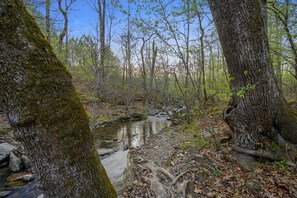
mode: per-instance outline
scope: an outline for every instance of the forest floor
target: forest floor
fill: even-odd
[[[185,197],[189,198],[196,197],[284,197],[297,197],[297,188],[296,167],[291,166],[285,161],[265,161],[260,159],[255,169],[251,171],[243,169],[235,160],[231,147],[232,143],[230,139],[230,129],[222,119],[222,115],[220,109],[192,124],[183,124],[170,127],[157,134],[150,138],[148,144],[136,149],[132,149],[132,154],[134,165],[134,180],[132,185],[127,186],[122,195],[124,198],[145,197]]]

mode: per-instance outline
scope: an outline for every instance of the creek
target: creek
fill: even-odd
[[[121,197],[122,190],[125,186],[133,181],[133,174],[132,169],[133,165],[129,149],[139,147],[147,142],[152,135],[158,133],[165,128],[171,125],[171,121],[168,121],[168,117],[164,114],[160,113],[155,116],[149,116],[147,120],[121,123],[108,126],[95,128],[93,132],[95,140],[95,146],[99,154],[102,163],[117,192],[118,196]],[[15,187],[10,190],[12,191],[5,191],[4,183],[0,185],[2,185],[4,191],[0,191],[0,196],[1,198],[3,193],[9,193],[8,198],[43,198],[43,192],[39,189],[37,181],[33,181],[22,187]],[[7,170],[3,170],[6,175],[1,174],[3,183],[8,173]]]
[[[100,156],[101,161],[119,196],[120,197],[123,189],[126,185],[132,182],[133,178],[133,174],[132,169],[133,165],[131,157],[130,158],[129,148],[137,148],[146,143],[150,137],[154,134],[158,133],[167,127],[171,126],[171,121],[168,120],[166,115],[159,114],[155,116],[149,116],[147,120],[133,122],[129,122],[111,125],[106,127],[101,127],[94,129],[95,146]]]

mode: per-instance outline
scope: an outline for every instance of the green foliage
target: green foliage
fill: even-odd
[[[278,165],[282,168],[287,168],[289,166],[287,162],[288,161],[282,160],[280,161],[278,161]]]
[[[249,84],[248,83],[246,87],[242,87],[236,94],[238,97],[243,98],[244,98],[247,93],[255,89],[255,85]]]

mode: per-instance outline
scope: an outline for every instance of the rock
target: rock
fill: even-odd
[[[37,181],[33,181],[22,187],[14,188],[12,189],[14,190],[12,194],[10,194],[7,198],[41,198],[45,196],[41,196],[45,193],[39,188],[39,183],[38,185]]]
[[[114,150],[113,149],[109,149],[101,148],[102,149],[97,149],[97,153],[98,152],[100,156],[107,155],[108,155],[114,152]]]
[[[0,162],[6,160],[4,159],[8,158],[12,150],[13,151],[15,148],[16,150],[16,147],[10,144],[6,143],[1,143],[0,146]]]
[[[202,155],[198,154],[193,154],[193,158],[192,159],[198,162],[202,161],[204,158]]]
[[[23,176],[22,177],[21,179],[26,182],[29,182],[33,180],[34,178],[33,174],[27,174]]]
[[[22,179],[23,176],[29,174],[27,172],[23,172],[21,173],[16,173],[12,175],[11,175],[5,179],[7,180],[5,181],[11,182],[16,181]]]
[[[10,154],[9,169],[10,167],[11,171],[16,172],[20,171],[22,167],[22,163],[21,159],[16,156],[12,151]]]
[[[120,151],[116,152],[110,156],[102,160],[102,164],[104,167],[112,183],[116,190],[118,195],[121,195],[123,188],[129,184],[131,184],[133,180],[133,175],[132,170],[133,164],[132,160],[130,156],[130,152],[131,151],[128,150],[124,151]]]
[[[26,169],[30,169],[32,166],[31,160],[26,156],[24,155],[23,154],[20,158],[22,162],[26,168]]]
[[[5,197],[12,193],[14,191],[0,191],[0,197]]]

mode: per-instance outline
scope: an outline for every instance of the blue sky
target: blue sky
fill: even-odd
[[[96,0],[77,0],[72,6],[70,11],[69,20],[70,36],[80,36],[83,34],[87,34],[94,33],[94,29],[98,21],[98,17],[93,4],[98,1]],[[59,13],[58,8],[57,2],[53,2],[51,10],[52,10],[51,15],[55,18],[62,24],[62,15]],[[119,8],[115,14],[116,20],[123,19],[124,15],[120,12]],[[120,1],[120,2],[123,6],[124,10],[127,5],[127,0],[123,0],[125,1]],[[119,29],[123,28],[123,26],[118,24],[115,28]],[[43,13],[44,13],[44,7],[39,10]],[[109,0],[107,0],[107,3],[109,3]]]

